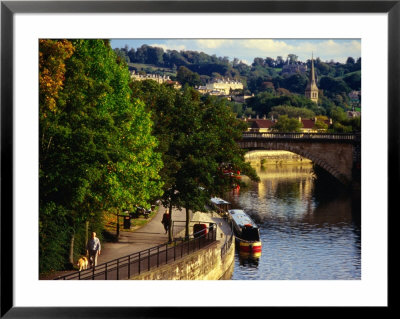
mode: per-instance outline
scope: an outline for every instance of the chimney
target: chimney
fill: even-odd
[[[266,115],[264,113],[263,117],[264,121],[266,119]]]
[[[317,118],[315,116],[314,121],[315,124],[317,122]]]
[[[332,118],[329,119],[329,124],[332,125]]]
[[[259,119],[259,115],[258,116],[257,114],[256,119]]]
[[[301,117],[298,118],[298,119],[301,124]]]

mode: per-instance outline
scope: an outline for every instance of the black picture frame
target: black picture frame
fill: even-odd
[[[15,13],[125,13],[129,12],[144,13],[202,13],[233,13],[237,12],[254,13],[388,13],[388,19],[388,144],[388,218],[390,218],[389,211],[397,212],[397,190],[399,186],[399,136],[400,126],[397,122],[399,118],[400,66],[399,60],[400,52],[400,0],[391,1],[234,1],[217,1],[1,1],[1,282],[1,317],[10,318],[165,318],[187,317],[196,312],[192,308],[174,307],[133,308],[129,307],[116,308],[112,307],[58,307],[54,308],[40,307],[14,307],[13,296],[15,292],[13,288],[13,200],[13,57],[13,18]],[[223,306],[205,310],[214,317],[226,315],[226,310]],[[306,313],[309,309],[290,307],[297,314]],[[234,310],[236,315],[252,310],[242,308]],[[388,303],[390,309],[390,297]]]

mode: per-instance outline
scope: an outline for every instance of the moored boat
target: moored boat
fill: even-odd
[[[222,199],[217,197],[214,197],[210,199],[210,206],[217,211],[220,215],[225,216],[227,216],[229,208],[230,208],[230,203]]]
[[[240,252],[251,253],[260,253],[262,248],[258,226],[255,223],[243,210],[237,209],[233,209],[228,211],[228,212],[231,217],[234,231],[238,244]]]

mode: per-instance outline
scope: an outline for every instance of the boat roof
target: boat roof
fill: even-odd
[[[212,199],[211,197],[211,202],[217,205],[226,204],[230,204],[230,203],[222,199],[217,197],[213,197]]]
[[[228,211],[232,217],[235,223],[239,226],[243,226],[247,224],[251,224],[254,228],[257,228],[257,226],[253,220],[243,210],[239,209],[233,209]]]

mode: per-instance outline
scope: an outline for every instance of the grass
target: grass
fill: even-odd
[[[157,207],[150,213],[148,218],[143,217],[145,216],[140,216],[137,218],[131,218],[131,228],[129,229],[124,229],[124,220],[122,216],[119,217],[119,223],[120,231],[131,232],[133,232],[142,227],[152,220],[152,219],[158,211],[158,207]],[[111,234],[115,233],[117,228],[117,217],[115,214],[109,213],[105,213],[104,218],[105,222],[104,227],[105,231]]]
[[[149,64],[133,63],[128,63],[128,66],[133,67],[134,67],[139,70],[151,70],[151,72],[160,71],[161,71],[169,75],[171,75],[176,76],[176,72],[169,68],[161,67],[154,65]]]
[[[335,77],[338,79],[342,79],[353,74],[360,74],[361,76],[361,70],[357,70],[357,71],[350,72],[345,74],[342,76]]]

